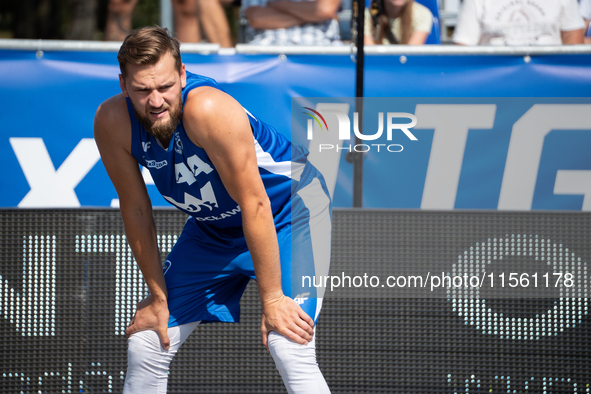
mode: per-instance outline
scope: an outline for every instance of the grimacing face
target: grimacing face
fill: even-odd
[[[184,63],[179,71],[176,67],[173,56],[167,52],[157,63],[150,65],[136,65],[130,64],[126,65],[126,76],[125,80],[120,74],[120,84],[123,94],[130,98],[136,117],[146,130],[166,147],[182,117],[182,90],[186,84],[186,73]]]

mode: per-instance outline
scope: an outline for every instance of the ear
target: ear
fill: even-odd
[[[184,88],[185,88],[186,84],[186,70],[185,65],[183,62],[181,65],[180,71],[181,83],[181,87]]]
[[[125,83],[125,79],[123,78],[122,74],[119,74],[119,77],[120,87],[124,96],[127,97],[129,97],[129,95],[127,91]]]

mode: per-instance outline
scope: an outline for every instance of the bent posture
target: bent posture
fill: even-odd
[[[312,289],[301,289],[301,275],[327,275],[330,256],[330,198],[322,177],[306,159],[306,149],[293,145],[283,136],[242,107],[210,78],[188,73],[181,61],[178,41],[160,27],[139,29],[126,38],[119,52],[121,93],[105,101],[97,110],[94,127],[96,140],[105,167],[118,193],[127,238],[151,294],[139,304],[135,315],[126,332],[129,339],[128,364],[124,393],[166,393],[168,367],[177,350],[199,322],[217,321],[233,322],[239,319],[239,300],[249,280],[256,277],[263,312],[261,330],[263,344],[268,348],[290,393],[329,393],[315,358],[314,326],[323,298]],[[163,273],[150,201],[138,164],[148,168],[163,198],[190,216],[180,237],[167,258]],[[291,298],[305,291],[311,294],[299,305]]]

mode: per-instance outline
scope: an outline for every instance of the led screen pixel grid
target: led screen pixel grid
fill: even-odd
[[[478,311],[472,298],[454,302],[444,297],[377,297],[360,289],[358,293],[328,292],[318,324],[318,361],[334,393],[450,392],[488,392],[573,393],[590,392],[591,325],[585,298],[560,306],[560,298],[504,298],[487,300],[487,306],[500,315],[490,319],[474,319]],[[126,242],[118,210],[2,210],[0,236],[0,332],[1,338],[0,393],[120,392],[126,367],[126,342],[122,333],[137,301],[146,292]],[[456,263],[465,251],[488,247],[490,239],[550,239],[550,257],[568,249],[574,256],[573,263],[582,273],[591,256],[591,214],[558,212],[442,212],[338,209],[334,211],[331,275],[392,272],[392,267],[419,267],[429,261]],[[260,341],[259,326],[260,313],[255,286],[251,283],[242,301],[242,322],[238,324],[209,324],[198,327],[173,362],[168,388],[170,393],[271,393],[286,392],[275,368]],[[186,216],[171,210],[155,210],[161,251],[169,250],[182,228]],[[505,332],[488,332],[484,323],[501,322],[500,312],[507,320]],[[518,329],[510,323],[521,320],[531,326],[527,332],[538,335],[517,337]],[[560,315],[534,324],[536,316],[556,307]]]

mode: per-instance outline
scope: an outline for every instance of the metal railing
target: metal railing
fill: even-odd
[[[518,56],[531,55],[556,55],[591,54],[591,45],[539,46],[520,46],[510,47],[476,46],[436,45],[408,46],[404,45],[376,45],[365,47],[365,55],[513,55]],[[234,48],[221,48],[218,44],[198,43],[185,43],[180,45],[182,53],[193,53],[226,55],[241,54],[270,54],[301,55],[305,54],[324,55],[351,55],[351,49],[350,45],[326,46],[263,46],[244,44],[239,44]],[[0,49],[32,51],[80,51],[117,52],[122,42],[86,41],[49,40],[21,39],[0,39]]]

